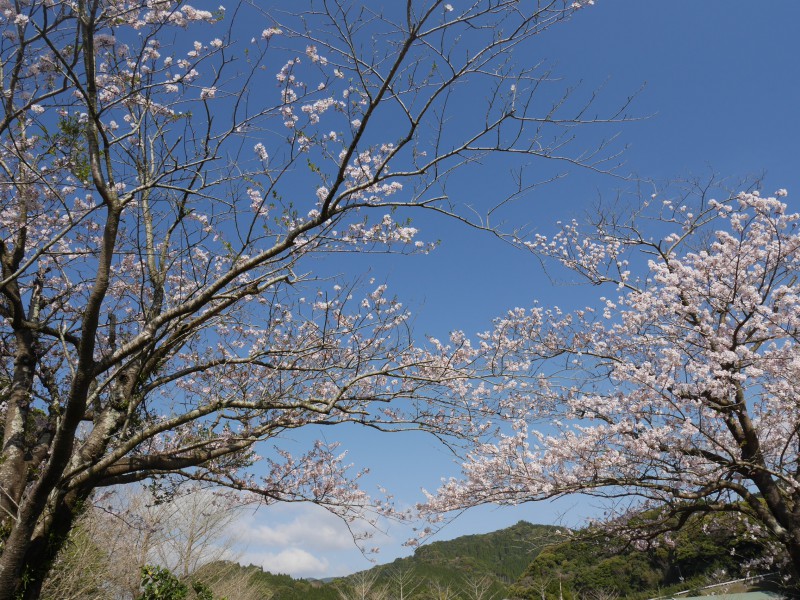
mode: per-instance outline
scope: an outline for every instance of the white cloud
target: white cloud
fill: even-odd
[[[235,525],[237,541],[249,547],[275,547],[279,548],[296,547],[310,547],[316,550],[337,550],[353,548],[353,540],[345,524],[338,518],[317,507],[303,505],[287,515],[285,511],[260,510],[255,514],[246,514]],[[268,524],[257,523],[271,517],[270,521],[283,520],[288,516],[290,520]]]
[[[386,563],[400,556],[408,556],[412,551],[408,548],[401,546],[401,542],[411,536],[412,532],[395,523],[381,523],[382,527],[396,526],[391,535],[372,529],[365,523],[352,523],[356,536],[368,532],[372,534],[371,539],[363,540],[365,548],[379,547],[381,551],[377,554],[363,555],[353,540],[353,534],[341,520],[319,506],[304,504],[279,503],[268,507],[261,506],[256,510],[244,510],[237,522],[231,525],[231,536],[235,541],[233,549],[237,562],[244,565],[253,564],[273,573],[282,573],[298,578],[322,578],[348,575],[374,566],[373,559],[379,563]]]
[[[253,564],[273,573],[283,573],[298,578],[307,577],[320,578],[345,575],[368,568],[373,565],[356,547],[351,533],[341,520],[318,506],[297,504],[279,504],[268,507],[261,507],[255,511],[245,511],[235,524],[231,524],[231,537],[235,540],[234,549],[237,561],[242,564]],[[374,538],[368,541],[368,546],[377,545],[390,539],[378,533]],[[356,524],[356,530],[361,530],[366,526]],[[378,556],[382,563],[385,557]]]
[[[261,567],[266,571],[277,574],[288,574],[296,578],[309,577],[320,578],[330,576],[330,565],[327,559],[315,556],[309,552],[300,548],[291,548],[275,553],[246,553],[238,560],[244,564],[254,564]]]

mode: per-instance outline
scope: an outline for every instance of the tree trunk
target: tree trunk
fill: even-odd
[[[57,555],[64,545],[84,503],[75,493],[67,495],[59,494],[52,509],[46,511],[49,516],[44,521],[37,524],[35,520],[32,527],[18,525],[9,537],[3,550],[0,578],[0,600],[37,600],[40,596],[43,584]],[[19,577],[14,577],[17,570],[12,566],[16,564],[24,565]]]
[[[788,594],[790,598],[800,598],[800,542],[796,541],[796,536],[792,535],[792,541],[783,544],[789,556],[788,574],[790,580],[786,583],[784,592]]]
[[[5,416],[5,427],[3,433],[0,466],[0,488],[3,492],[0,496],[0,524],[13,528],[13,519],[16,514],[26,483],[26,469],[25,462],[27,423],[30,407],[36,357],[32,349],[35,340],[29,331],[23,329],[16,332],[15,336],[17,345],[11,390],[7,398],[7,410]]]

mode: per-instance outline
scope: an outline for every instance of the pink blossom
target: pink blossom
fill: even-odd
[[[254,151],[260,160],[265,162],[269,159],[268,154],[266,149],[263,143],[258,142],[254,147]]]
[[[275,27],[271,27],[263,30],[261,35],[262,39],[268,39],[276,35],[280,35],[284,32],[279,28]]]

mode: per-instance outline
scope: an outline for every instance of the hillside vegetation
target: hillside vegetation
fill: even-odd
[[[408,579],[415,579],[419,584],[411,597],[427,597],[431,586],[448,588],[459,597],[465,594],[465,588],[475,586],[483,582],[491,592],[499,597],[506,595],[510,587],[524,572],[533,559],[549,545],[562,541],[568,533],[567,529],[545,525],[535,525],[521,521],[511,527],[486,534],[468,535],[447,541],[435,542],[418,548],[412,556],[397,559],[390,564],[377,566],[369,571],[375,575],[376,584],[391,589],[398,586],[398,578],[408,573]]]
[[[255,566],[240,567],[232,573],[230,564],[208,565],[198,577],[208,579],[217,570],[234,579],[247,580],[261,588],[270,589],[272,600],[331,600],[345,598],[379,597],[384,590],[390,598],[402,596],[410,600],[436,597],[455,598],[468,598],[468,588],[472,588],[472,595],[482,593],[485,598],[501,598],[506,596],[511,586],[522,574],[537,554],[550,544],[563,540],[567,530],[553,526],[535,525],[522,521],[511,527],[487,534],[469,535],[447,541],[435,542],[418,548],[412,556],[397,559],[391,563],[328,582],[294,579],[287,575],[272,574]]]
[[[413,555],[358,573],[326,582],[293,579],[287,575],[274,575],[254,566],[240,567],[239,577],[248,579],[271,591],[271,600],[335,600],[357,598],[420,600],[437,599],[457,600],[514,598],[528,600],[572,599],[593,597],[600,593],[613,597],[650,598],[746,576],[755,573],[753,566],[763,555],[764,546],[747,534],[739,521],[725,517],[695,523],[649,549],[636,549],[619,537],[603,535],[577,535],[562,528],[520,522],[512,527],[486,534],[464,536],[449,541],[435,542],[417,549]]]
[[[730,514],[691,522],[682,531],[672,534],[646,549],[637,549],[620,536],[595,535],[551,545],[537,555],[511,590],[511,595],[516,598],[543,600],[562,597],[566,600],[588,596],[599,591],[630,598],[650,598],[685,590],[697,590],[705,586],[757,574],[755,565],[762,561],[765,549],[763,544],[748,533],[740,520]]]

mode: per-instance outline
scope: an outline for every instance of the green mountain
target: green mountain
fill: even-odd
[[[625,537],[582,531],[578,538],[550,546],[537,555],[510,591],[512,597],[530,600],[544,600],[562,598],[569,600],[600,593],[633,599],[667,595],[683,590],[698,590],[704,586],[749,576],[748,566],[765,554],[764,544],[751,536],[742,522],[735,515],[723,515],[690,521],[684,528],[646,549],[635,549]]]
[[[192,577],[209,585],[214,593],[214,598],[223,598],[227,600],[341,600],[336,586],[313,580],[295,579],[288,575],[265,572],[262,568],[253,565],[245,566],[225,561],[219,561],[201,567]]]
[[[548,545],[563,540],[566,530],[554,526],[536,525],[521,521],[512,527],[486,534],[464,536],[448,541],[435,542],[418,548],[413,555],[352,575],[331,581],[299,580],[286,575],[271,574],[258,567],[218,563],[204,567],[197,575],[197,579],[214,583],[221,589],[227,581],[248,582],[250,589],[269,590],[271,600],[339,600],[343,597],[352,598],[380,597],[380,590],[387,590],[389,598],[403,597],[408,600],[418,600],[441,597],[457,600],[467,598],[471,587],[473,596],[483,590],[484,598],[503,598],[533,559]]]
[[[391,563],[377,566],[366,572],[368,577],[374,577],[376,586],[389,588],[390,594],[396,594],[400,578],[405,577],[416,584],[410,598],[431,597],[431,588],[448,588],[455,598],[467,598],[467,587],[483,586],[497,597],[504,597],[513,583],[519,578],[534,558],[547,546],[564,540],[567,529],[545,525],[535,525],[521,521],[511,527],[490,533],[464,536],[447,541],[434,542],[418,548],[412,556],[397,559]],[[344,583],[351,583],[354,577],[363,579],[364,573],[344,578]]]
[[[520,522],[509,528],[486,534],[465,536],[420,547],[410,556],[332,581],[297,580],[285,575],[274,575],[254,566],[245,567],[228,563],[207,566],[199,578],[206,579],[216,569],[227,579],[249,583],[250,588],[269,592],[252,596],[256,600],[333,600],[371,598],[415,600],[468,600],[472,599],[495,600],[506,598],[541,600],[613,597],[639,599],[666,595],[682,590],[697,589],[714,582],[745,576],[748,564],[764,554],[764,545],[748,534],[743,523],[728,515],[691,523],[682,531],[646,550],[637,550],[624,538],[589,531],[571,532],[563,528]],[[237,596],[229,595],[230,600],[238,600]]]

